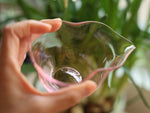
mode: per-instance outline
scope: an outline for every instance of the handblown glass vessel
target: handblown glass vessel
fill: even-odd
[[[40,79],[43,85],[49,93],[59,89],[73,84],[77,84],[85,81],[86,80],[91,80],[96,83],[98,87],[103,83],[109,73],[114,70],[122,66],[125,62],[127,58],[130,54],[136,47],[128,40],[114,31],[113,29],[103,23],[94,21],[87,21],[78,23],[74,23],[65,21],[63,21],[61,28],[57,32],[49,33],[44,34],[33,42],[30,47],[29,52],[32,62],[38,73]]]

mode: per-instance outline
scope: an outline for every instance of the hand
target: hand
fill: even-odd
[[[51,20],[50,19],[46,20],[37,21],[33,20],[28,20],[8,25],[4,28],[3,33],[1,46],[0,57],[0,113],[56,113],[64,110],[80,102],[80,100],[94,92],[96,88],[96,84],[95,83],[91,81],[87,81],[79,85],[74,85],[60,90],[53,93],[43,93],[39,91],[38,91],[29,84],[24,77],[20,70],[23,62],[26,56],[26,52],[28,51],[28,47],[30,43],[41,35],[48,32],[53,32],[59,29],[62,23],[61,19],[55,19]]]

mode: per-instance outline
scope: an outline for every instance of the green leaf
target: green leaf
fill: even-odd
[[[36,44],[40,43],[39,44],[45,48],[58,47],[60,47],[62,45],[60,39],[59,41],[56,37],[56,34],[54,33],[45,33],[45,34],[38,38],[38,39],[34,41],[32,45]]]
[[[46,18],[46,15],[40,11],[28,4],[23,0],[17,0],[18,5],[18,7],[19,5],[22,10],[26,18],[27,17],[29,19],[36,19],[40,20],[41,19]]]
[[[73,0],[68,0],[68,7],[66,7],[64,12],[63,19],[69,21],[76,21],[76,12],[77,10],[75,6],[75,2],[71,1]]]
[[[46,9],[46,13],[48,18],[57,18],[55,17],[59,18],[57,17],[62,18],[63,18],[65,10],[64,5],[64,4],[63,0],[45,0]]]
[[[16,4],[15,0],[10,0],[12,1],[8,0],[0,0],[0,5],[2,3],[3,4],[16,5]]]
[[[113,71],[111,71],[108,76],[108,87],[111,88],[111,84],[113,75]]]
[[[32,64],[28,64],[24,63],[21,68],[22,73],[26,74],[32,72],[36,72],[36,71]]]
[[[118,14],[119,9],[118,8],[119,0],[102,0],[101,2],[101,6],[104,10],[105,12],[107,17],[105,23],[114,29],[116,29],[116,26],[120,20],[118,21],[117,22]]]
[[[130,34],[131,34],[132,31],[136,28],[137,29],[138,28],[137,25],[138,27],[137,22],[137,17],[138,11],[140,7],[142,0],[133,0],[132,2],[128,2],[128,11],[126,13],[126,17],[128,13],[129,15],[130,13],[130,15],[129,19],[125,19],[127,20],[125,21],[122,29],[122,35],[126,37]],[[139,32],[138,33],[136,29],[136,34],[140,33]],[[135,36],[134,37],[135,39]]]
[[[100,6],[100,0],[82,0],[82,4],[81,7],[78,12],[76,17],[77,17],[79,21],[95,20],[99,21],[98,13]]]
[[[54,37],[51,37],[52,33],[50,34],[46,34],[43,36],[47,38],[42,38],[44,39],[42,43],[42,47],[43,46],[46,48],[59,47],[62,45],[61,42],[61,41]],[[54,33],[53,35],[55,35]]]

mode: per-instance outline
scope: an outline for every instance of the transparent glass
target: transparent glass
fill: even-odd
[[[32,62],[38,73],[40,79],[43,85],[49,93],[59,89],[73,84],[77,84],[85,81],[86,80],[91,80],[95,82],[99,86],[103,83],[107,76],[111,71],[116,69],[122,66],[125,62],[127,58],[130,54],[136,47],[128,40],[114,31],[113,29],[103,23],[94,21],[87,21],[78,23],[74,23],[65,21],[63,21],[61,28],[57,32],[49,33],[44,34],[33,42],[30,47],[29,52]]]

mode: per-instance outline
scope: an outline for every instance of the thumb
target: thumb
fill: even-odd
[[[36,96],[36,101],[34,102],[38,104],[35,104],[42,109],[44,113],[49,112],[51,112],[56,113],[64,110],[78,103],[84,98],[88,96],[93,93],[96,89],[96,84],[94,82],[90,81],[87,81],[83,83],[78,85],[74,85],[67,88],[62,89],[56,92],[49,94],[45,96]],[[45,104],[42,104],[43,103]]]

